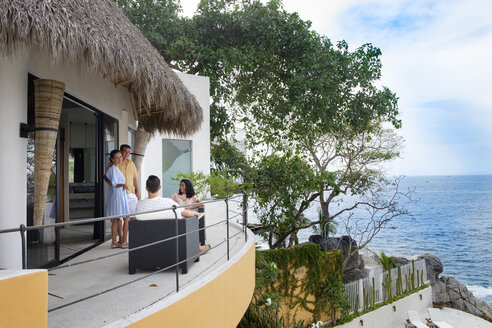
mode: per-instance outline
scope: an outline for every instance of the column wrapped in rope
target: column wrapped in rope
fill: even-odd
[[[35,89],[35,138],[34,171],[34,226],[42,225],[51,169],[51,165],[55,147],[65,87],[64,83],[55,80],[39,79],[34,81]]]
[[[135,134],[135,138],[133,154],[133,162],[134,162],[137,169],[137,171],[140,175],[140,171],[141,167],[143,161],[146,148],[150,138],[150,133],[146,132],[143,128],[139,127],[136,132]]]

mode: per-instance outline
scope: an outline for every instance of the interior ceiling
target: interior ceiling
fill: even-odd
[[[68,121],[77,124],[82,124],[87,123],[93,125],[95,124],[95,113],[74,103],[68,99],[64,99],[62,106],[62,116],[68,116]]]

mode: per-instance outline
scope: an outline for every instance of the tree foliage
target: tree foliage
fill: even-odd
[[[381,50],[369,43],[351,50],[345,40],[333,44],[328,38],[313,31],[310,22],[302,20],[297,14],[284,11],[280,0],[270,0],[264,4],[257,0],[201,0],[193,18],[180,17],[180,3],[176,0],[117,0],[133,22],[137,25],[172,66],[187,73],[204,75],[210,77],[211,113],[211,137],[217,142],[212,152],[216,170],[227,172],[227,178],[236,177],[255,185],[256,211],[260,220],[268,229],[265,236],[272,248],[295,244],[298,230],[318,224],[322,231],[333,220],[357,208],[364,207],[393,211],[388,217],[397,217],[402,214],[393,202],[377,203],[378,199],[368,199],[392,184],[385,177],[381,164],[399,156],[402,140],[393,131],[401,126],[398,116],[397,96],[389,89],[378,84],[381,74]],[[319,220],[307,220],[303,213],[314,202],[319,202],[322,215]],[[344,206],[332,206],[346,195],[366,196],[366,201],[355,201]],[[238,151],[230,141],[235,141],[237,129],[242,133],[246,151]],[[371,217],[376,221],[385,223],[387,219]]]

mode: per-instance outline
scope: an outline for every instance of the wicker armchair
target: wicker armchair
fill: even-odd
[[[206,243],[206,234],[205,225],[206,227],[205,219],[205,215],[202,215],[199,220],[199,237],[200,245],[204,246]],[[205,210],[203,206],[198,208],[198,212],[201,213],[205,213]]]
[[[187,260],[179,265],[182,274],[188,273],[188,266],[194,262],[199,260],[199,231],[198,233],[199,222],[195,216],[189,218],[182,218],[177,220],[178,226],[178,234],[182,234],[189,233],[178,238],[179,250],[179,260],[176,260],[176,240],[174,239],[137,250],[132,251],[134,248],[154,242],[176,236],[176,220],[172,219],[166,219],[146,220],[142,221],[136,220],[129,222],[129,274],[134,274],[137,269],[149,269],[170,267],[181,261]]]

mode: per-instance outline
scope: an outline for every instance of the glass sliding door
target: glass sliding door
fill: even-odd
[[[119,148],[118,137],[118,121],[110,116],[103,114],[102,121],[102,127],[103,125],[102,134],[102,138],[103,142],[102,146],[104,153],[104,157],[102,170],[103,170],[102,174],[105,174],[110,162],[110,152],[115,149]],[[106,204],[107,196],[109,192],[109,186],[107,183],[103,183],[103,188],[102,192],[104,201],[102,205],[102,211],[104,217],[106,214]]]
[[[63,103],[60,124],[66,131],[63,148],[66,154],[63,162],[67,164],[62,176],[63,180],[64,206],[63,213],[60,213],[59,222],[75,222],[85,219],[97,217],[98,213],[96,205],[97,173],[97,142],[98,116],[96,112],[91,110],[71,99],[65,98]],[[69,258],[100,241],[95,234],[95,223],[73,225],[61,228],[59,232],[59,241],[60,261]]]
[[[51,267],[76,256],[104,241],[107,234],[105,230],[105,222],[85,223],[76,223],[85,219],[101,217],[105,215],[106,195],[103,177],[110,151],[118,147],[118,121],[111,117],[65,93],[61,112],[56,145],[52,163],[52,173],[50,177],[44,216],[43,224],[67,222],[75,224],[58,228],[51,228],[38,231],[29,231],[27,235],[28,254],[28,268]],[[27,141],[27,225],[33,225],[33,200],[34,180],[33,176],[34,160],[34,132],[27,132]],[[34,126],[34,81],[37,77],[28,74],[28,130],[32,131]]]

